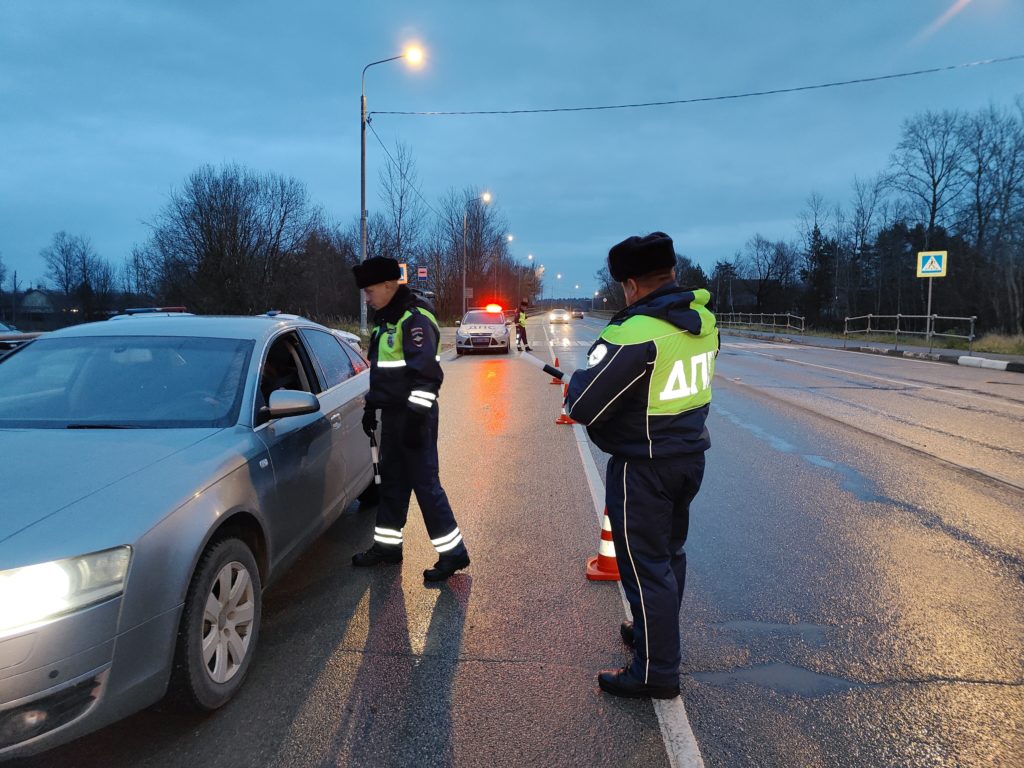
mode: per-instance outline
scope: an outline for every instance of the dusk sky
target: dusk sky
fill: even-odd
[[[428,111],[574,107],[707,97],[883,75],[1024,53],[1024,3],[1019,0],[750,0],[556,3],[548,2],[309,2],[154,0],[0,0],[0,257],[24,285],[44,278],[39,252],[59,229],[89,237],[100,255],[119,265],[175,188],[199,165],[231,162],[300,179],[331,219],[347,224],[359,216],[359,82],[363,65],[398,53],[415,39],[427,50],[424,67],[413,71],[400,61],[373,67],[366,78],[369,110]],[[476,186],[491,191],[514,235],[513,255],[534,258],[564,277],[556,295],[589,295],[609,246],[631,234],[663,230],[706,269],[732,255],[756,232],[772,239],[795,237],[797,218],[811,192],[845,204],[855,174],[867,179],[885,168],[905,118],[926,110],[1009,107],[1024,90],[1024,59],[1012,62],[832,89],[727,101],[615,111],[493,116],[376,116],[372,125],[389,148],[403,141],[417,163],[421,192],[432,205],[449,189]],[[368,133],[368,209],[379,208],[378,173],[387,160],[377,140]]]

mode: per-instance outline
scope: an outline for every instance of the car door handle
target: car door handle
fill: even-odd
[[[336,429],[340,428],[341,424],[341,415],[337,413],[330,416],[330,421],[332,425],[332,429]]]

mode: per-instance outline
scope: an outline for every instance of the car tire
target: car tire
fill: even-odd
[[[464,354],[464,350],[462,349],[457,348],[456,351],[457,356],[461,356]]]
[[[511,345],[510,343],[505,346],[505,347],[503,351],[504,354],[509,354],[511,350]]]
[[[255,559],[249,547],[238,538],[225,538],[210,545],[201,557],[188,589],[178,634],[172,682],[175,698],[182,704],[202,710],[212,711],[226,704],[242,685],[256,650],[261,618],[261,580]],[[221,611],[215,619],[207,613],[207,604],[220,605]]]

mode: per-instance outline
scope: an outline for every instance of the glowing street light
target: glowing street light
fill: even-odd
[[[360,260],[364,262],[367,258],[367,221],[365,181],[366,155],[366,131],[367,119],[365,82],[367,70],[373,66],[404,58],[411,66],[418,66],[423,62],[424,52],[419,46],[410,45],[402,54],[367,64],[362,70],[360,118],[361,136],[360,193],[361,198],[360,235],[361,241]],[[361,294],[359,298],[360,312],[360,332],[365,335],[367,331],[367,315],[366,304]]]

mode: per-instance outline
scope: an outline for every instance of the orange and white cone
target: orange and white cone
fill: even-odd
[[[562,381],[554,375],[549,383],[556,385],[561,385]],[[554,367],[559,369],[560,365],[557,355],[554,360]]]
[[[607,508],[605,508],[602,524],[601,536],[598,556],[589,559],[587,563],[586,576],[588,580],[620,581],[620,576],[617,564],[609,517]]]
[[[561,414],[555,419],[555,424],[566,424],[570,425],[578,423],[566,414],[564,402],[567,395],[568,387],[565,383],[563,391],[563,404],[561,410]]]

